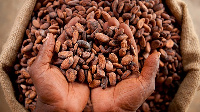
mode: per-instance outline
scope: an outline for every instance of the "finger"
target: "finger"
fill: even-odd
[[[123,28],[124,29],[124,33],[128,36],[129,39],[131,39],[131,42],[130,43],[134,46],[135,50],[137,47],[136,43],[134,39],[134,37],[130,28],[127,24],[123,23],[122,22],[119,26],[119,28]]]
[[[122,22],[119,26],[119,28],[123,28],[124,29],[124,33],[128,36],[129,41],[128,42],[130,46],[131,44],[134,48],[135,52],[134,56],[135,55],[133,58],[133,62],[135,62],[138,66],[138,52],[136,43],[134,37],[130,28],[127,24],[123,23]]]
[[[35,63],[35,64],[40,66],[41,65],[45,65],[51,62],[51,61],[53,54],[54,47],[55,43],[55,41],[54,37],[52,33],[48,33],[46,39],[46,40],[43,45],[40,51],[39,52],[37,57],[34,63]]]
[[[120,24],[118,20],[114,17],[110,17],[112,18],[109,18],[108,23],[109,28],[111,26],[115,26],[119,27],[119,23]]]
[[[156,53],[151,54],[147,59],[144,64],[144,67],[142,68],[141,75],[140,74],[139,79],[144,88],[146,95],[147,98],[154,90],[155,88],[155,79],[157,71],[158,71],[160,58],[160,53],[158,52],[154,52]]]
[[[158,52],[154,52],[156,53],[151,54],[147,59],[144,64],[144,68],[143,66],[141,73],[141,77],[140,75],[141,79],[142,79],[146,82],[151,81],[149,80],[155,79],[156,74],[158,70],[160,58],[159,60],[160,56],[160,53]]]

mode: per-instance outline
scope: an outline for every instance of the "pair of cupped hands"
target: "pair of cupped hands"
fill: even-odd
[[[142,69],[141,74],[139,77],[130,76],[130,77],[118,83],[116,86],[108,87],[106,89],[102,89],[101,87],[90,89],[87,84],[74,82],[73,83],[69,83],[59,69],[55,66],[51,64],[52,57],[54,52],[55,40],[53,34],[47,34],[47,38],[39,52],[36,59],[29,69],[29,72],[33,81],[38,97],[37,103],[35,111],[61,111],[80,112],[84,109],[86,105],[89,98],[90,97],[93,107],[94,111],[100,112],[109,111],[136,111],[147,98],[151,95],[155,88],[155,79],[159,64],[160,53],[158,52],[152,53],[146,60]],[[130,29],[126,24],[122,23],[119,27],[124,29],[125,32],[128,36],[131,44],[136,48],[137,48],[136,44],[134,38]],[[138,65],[138,58],[137,49],[136,49],[136,55],[133,60]]]

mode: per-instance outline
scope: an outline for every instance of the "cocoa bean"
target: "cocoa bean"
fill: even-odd
[[[61,67],[63,69],[68,69],[74,62],[74,61],[73,57],[70,57],[66,59],[62,62]]]
[[[131,71],[129,70],[127,70],[122,74],[121,79],[124,79],[128,77],[131,73]]]
[[[78,62],[80,58],[79,56],[75,55],[74,57],[74,61],[72,65],[72,68],[75,68],[78,63]]]
[[[75,44],[77,42],[79,35],[78,31],[76,29],[73,33],[72,43]]]
[[[137,28],[140,29],[142,28],[145,22],[145,18],[143,18],[139,20],[137,24]]]
[[[91,48],[90,44],[86,41],[82,40],[78,40],[78,42],[77,40],[78,46],[83,47],[87,49]]]
[[[70,68],[70,69],[67,70],[66,73],[67,78],[69,82],[74,82],[76,78],[77,72],[76,70]]]
[[[174,41],[170,39],[169,39],[166,44],[167,49],[168,48],[172,48],[174,45]]]
[[[106,77],[104,78],[102,78],[101,83],[101,85],[102,89],[106,89],[108,84],[108,78]]]
[[[82,84],[85,80],[85,76],[83,68],[82,70],[81,68],[78,72],[78,79]]]
[[[123,57],[121,61],[122,66],[123,65],[127,65],[130,64],[133,59],[133,56],[131,55],[127,55]]]
[[[116,84],[116,74],[113,72],[109,73],[108,74],[109,78],[109,82],[111,86],[115,86]]]
[[[90,70],[89,70],[87,75],[87,79],[88,83],[91,83],[92,81],[92,75]]]
[[[96,39],[102,42],[104,42],[104,43],[109,41],[111,39],[106,35],[105,35],[102,33],[96,33],[95,36]]]
[[[73,52],[71,51],[62,51],[58,53],[58,57],[63,59],[73,56]]]
[[[105,72],[101,67],[100,65],[97,65],[97,76],[104,77],[105,77]]]
[[[95,88],[99,86],[100,86],[101,81],[99,80],[94,79],[90,84],[89,82],[89,87],[91,88]]]

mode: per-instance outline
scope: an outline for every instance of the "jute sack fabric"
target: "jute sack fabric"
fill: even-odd
[[[25,1],[18,14],[15,21],[9,36],[7,40],[2,49],[2,51],[0,57],[0,84],[2,88],[4,95],[6,101],[11,111],[16,112],[25,112],[26,110],[16,99],[14,94],[14,90],[13,89],[12,84],[9,78],[9,75],[15,75],[13,74],[9,74],[9,72],[13,66],[14,63],[16,59],[17,53],[22,43],[24,33],[29,21],[36,2],[36,0],[25,0]]]
[[[188,74],[187,75],[184,80],[181,84],[174,98],[170,104],[169,109],[170,112],[186,112],[192,100],[195,93],[198,89],[198,88],[200,81],[200,49],[198,37],[195,32],[191,18],[188,12],[187,7],[185,3],[179,0],[167,0],[165,1],[168,7],[176,18],[178,22],[182,29],[181,38],[181,42],[180,46],[183,62],[184,71]],[[18,51],[21,45],[23,39],[24,33],[30,19],[36,0],[26,0],[17,17],[14,24],[10,34],[3,48],[2,52],[0,56],[0,83],[3,90],[6,101],[8,104],[11,110],[15,112],[21,112],[26,111],[24,107],[17,101],[14,95],[14,91],[12,85],[12,84],[8,76],[13,74],[9,74],[10,69],[12,69],[17,55],[17,51]]]

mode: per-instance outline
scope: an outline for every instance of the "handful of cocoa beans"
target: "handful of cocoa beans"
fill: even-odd
[[[34,61],[38,53],[38,52],[46,38],[47,33],[52,33],[56,39],[56,42],[52,64],[60,68],[63,74],[69,82],[77,81],[81,83],[88,83],[90,88],[93,88],[101,86],[104,90],[107,86],[115,86],[117,83],[133,74],[139,73],[143,66],[145,59],[152,53],[157,51],[161,53],[160,68],[156,78],[156,90],[137,111],[167,111],[167,107],[174,96],[180,83],[185,76],[182,73],[182,66],[179,46],[180,40],[180,32],[174,17],[166,10],[161,0],[146,0],[142,1],[136,0],[109,0],[105,1],[97,0],[93,1],[89,0],[45,0],[42,2],[37,2],[32,15],[32,18],[27,28],[23,43],[18,55],[16,65],[14,66],[15,72],[18,77],[16,81],[18,85],[19,93],[18,98],[19,102],[23,103],[27,109],[33,111],[35,107],[37,99],[37,95],[28,71],[29,68]],[[130,34],[126,34],[123,28],[120,28],[120,24],[127,24],[129,27],[135,39],[137,45],[136,49],[131,43]],[[139,63],[137,64],[132,61],[137,52]]]

